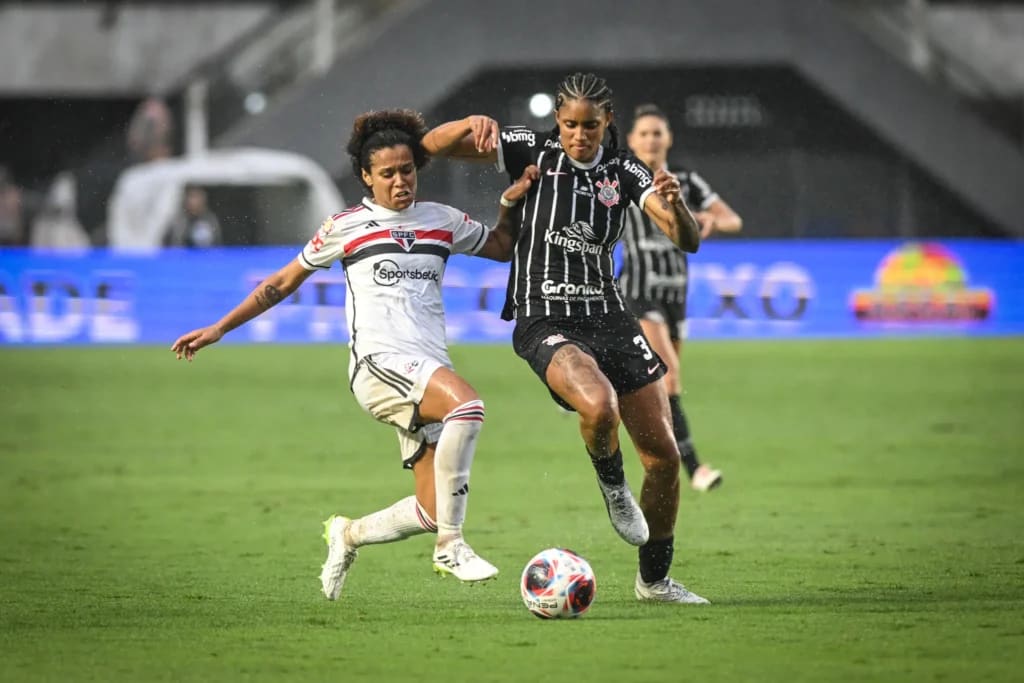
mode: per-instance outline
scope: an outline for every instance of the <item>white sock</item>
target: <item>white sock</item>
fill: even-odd
[[[348,529],[347,542],[354,547],[374,544],[389,543],[427,532],[437,532],[437,526],[413,495],[400,500],[387,508],[354,520]]]
[[[469,477],[477,440],[484,421],[484,403],[478,399],[461,405],[450,412],[443,420],[444,424],[436,449],[434,463],[437,525],[439,540],[453,536],[461,536],[466,511],[469,488]]]

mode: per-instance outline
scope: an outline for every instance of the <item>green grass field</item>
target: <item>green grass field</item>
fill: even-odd
[[[580,681],[1020,681],[1024,646],[1024,339],[861,342],[696,343],[687,348],[685,400],[701,453],[727,473],[724,487],[709,494],[683,492],[674,575],[715,604],[705,608],[639,605],[631,595],[636,551],[618,540],[608,523],[572,418],[558,413],[526,366],[506,347],[456,347],[452,358],[486,399],[489,417],[477,456],[467,534],[477,549],[503,569],[499,581],[473,587],[438,578],[430,570],[428,537],[364,549],[337,604],[319,595],[320,521],[335,511],[359,516],[411,492],[411,477],[399,468],[394,434],[359,411],[345,385],[346,351],[335,347],[222,347],[203,352],[195,364],[175,363],[169,351],[151,348],[0,350],[0,680],[519,681],[555,676]],[[527,614],[518,597],[518,574],[532,553],[552,545],[568,545],[590,559],[598,578],[598,598],[589,615],[575,622],[543,622]],[[628,475],[638,484],[639,467],[629,451]]]

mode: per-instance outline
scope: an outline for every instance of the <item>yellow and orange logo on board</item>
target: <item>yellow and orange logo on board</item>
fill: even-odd
[[[875,271],[875,287],[855,290],[850,297],[851,309],[858,320],[873,322],[913,322],[980,321],[989,318],[994,307],[994,293],[988,288],[973,288],[968,286],[968,273],[954,253],[939,243],[909,243],[889,253]]]

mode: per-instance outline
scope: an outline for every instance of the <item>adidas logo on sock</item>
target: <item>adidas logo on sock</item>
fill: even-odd
[[[469,491],[469,486],[467,482],[458,490],[452,494],[453,497],[458,496],[462,496],[467,495]]]

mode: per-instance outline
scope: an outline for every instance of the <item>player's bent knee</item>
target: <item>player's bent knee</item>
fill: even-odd
[[[679,448],[668,424],[661,424],[661,420],[643,425],[639,428],[634,424],[630,432],[634,445],[644,464],[645,469],[678,469],[681,460]]]
[[[446,426],[452,424],[456,424],[470,427],[481,428],[485,418],[485,406],[483,401],[479,399],[475,399],[463,403],[452,410],[443,418],[443,422]]]
[[[617,428],[620,420],[618,403],[617,398],[613,392],[596,392],[596,395],[588,395],[577,409],[582,420],[591,428],[598,431],[610,431]]]
[[[671,448],[662,448],[654,450],[647,450],[642,453],[641,459],[645,472],[650,475],[660,478],[670,479],[678,477],[680,468],[680,459],[678,450]]]

